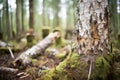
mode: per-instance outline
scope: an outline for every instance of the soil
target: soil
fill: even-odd
[[[43,55],[39,57],[35,60],[37,60],[35,64],[33,64],[29,65],[24,68],[19,68],[17,72],[14,73],[9,71],[1,71],[0,69],[0,80],[34,80],[40,77],[39,71],[45,68],[55,68],[55,66],[59,64],[60,60],[57,60],[52,57],[45,55]],[[2,54],[4,53],[0,54],[0,67],[6,67],[16,69],[16,66],[15,68],[13,64],[14,60],[15,59],[12,59],[10,54],[8,53],[6,53]],[[21,52],[17,53],[14,53],[15,57],[19,56]]]

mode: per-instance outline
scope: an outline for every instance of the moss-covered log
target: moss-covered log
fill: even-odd
[[[21,55],[16,58],[15,63],[16,64],[20,64],[18,65],[23,64],[27,64],[31,62],[31,59],[30,58],[39,56],[40,54],[44,54],[45,49],[49,47],[56,39],[60,37],[60,36],[59,32],[53,32],[55,33],[50,33],[46,38],[39,42],[31,48],[22,53],[21,54]]]
[[[18,71],[18,69],[11,68],[5,67],[0,67],[0,72],[4,72],[17,73]]]

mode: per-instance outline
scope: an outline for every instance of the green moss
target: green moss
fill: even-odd
[[[111,53],[107,54],[104,56],[104,57],[107,62],[111,62],[112,58],[113,58],[113,54]]]
[[[109,64],[110,60],[109,62],[110,58],[109,60],[110,56],[106,55],[104,56],[108,56],[106,58],[102,56],[100,56],[96,58],[95,67],[96,67],[94,72],[92,76],[92,80],[106,80],[108,75],[110,72],[110,62]]]
[[[60,54],[56,54],[55,57],[55,58],[60,59],[64,59],[66,57],[66,53],[58,53]]]
[[[45,38],[50,32],[50,28],[48,27],[43,27],[42,30],[42,38]]]
[[[79,58],[78,54],[74,53],[70,59],[69,62],[67,58],[57,66],[56,65],[56,69],[52,69],[44,71],[42,77],[41,76],[40,80],[73,80],[68,74],[65,68],[66,68],[66,67],[70,62],[71,64],[69,65],[73,68],[78,67],[79,62],[78,61],[78,56]]]
[[[33,35],[28,35],[26,36],[27,40],[27,47],[31,47],[36,44],[35,36]]]
[[[32,65],[35,65],[33,66],[37,65],[38,61],[37,59],[31,59]]]

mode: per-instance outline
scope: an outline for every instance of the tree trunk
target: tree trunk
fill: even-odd
[[[21,35],[20,34],[22,30],[21,29],[21,0],[16,0],[16,6],[17,4],[16,11],[16,31],[17,35]]]
[[[43,13],[42,15],[44,15],[42,17],[43,21],[42,19],[43,23],[43,26],[46,26],[46,20],[44,19],[46,19],[45,15],[46,17],[45,12],[45,8],[46,10],[45,5],[45,0],[43,0],[43,11],[42,9]]]
[[[108,10],[108,4],[107,0],[101,1],[103,0],[79,0],[78,7],[77,11],[78,11],[77,15],[78,13],[77,29],[77,45],[79,50],[78,51],[79,54],[86,54],[84,55],[90,54],[94,54],[107,53],[108,51],[108,36],[109,32],[108,31],[109,27],[108,18],[109,17]]]
[[[60,36],[59,32],[54,32],[56,33],[50,33],[46,38],[39,42],[37,43],[39,44],[37,44],[31,48],[24,52],[19,56],[17,57],[15,61],[17,65],[20,64],[29,64],[31,62],[30,58],[39,56],[39,55],[44,53],[45,49],[51,45],[54,41],[55,40],[60,37]]]
[[[8,0],[6,0],[6,23],[7,31],[8,39],[12,38],[12,30],[10,24],[10,23],[9,10],[8,4]]]
[[[118,23],[119,23],[117,17],[118,19],[117,12],[117,7],[116,9],[117,5],[117,0],[112,1],[114,0],[110,0],[109,4],[110,2],[109,6],[110,4],[110,14],[112,15],[111,18],[110,22],[111,20],[110,26],[111,24],[111,28],[113,32],[114,38],[116,36],[117,38],[116,33],[118,33],[118,27],[117,29]]]
[[[59,5],[60,1],[59,0],[54,2],[55,4],[53,5],[55,5],[54,9],[55,7],[54,16],[55,16],[54,19],[54,27],[58,27],[59,25],[59,15],[58,17],[59,9]]]
[[[21,5],[22,17],[22,32],[26,31],[25,30],[25,29],[24,26],[25,28],[24,23],[24,17],[25,17],[24,15],[25,11],[24,6],[24,0],[21,0]]]
[[[88,79],[90,79],[91,69],[91,64],[94,64],[94,61],[96,57],[96,55],[101,55],[101,54],[103,55],[107,53],[108,53],[109,35],[108,37],[109,33],[109,17],[108,4],[108,0],[79,0],[77,8],[77,17],[76,34],[77,38],[76,51],[81,55],[81,59],[83,62],[84,63],[88,64],[87,68],[89,68],[88,73],[87,71],[88,75]],[[92,67],[94,67],[93,65]],[[84,67],[83,69],[85,69]]]
[[[2,10],[0,10],[0,33],[2,33]]]
[[[2,27],[3,33],[3,37],[4,35],[3,39],[6,40],[7,40],[7,36],[8,38],[7,33],[7,28],[6,24],[7,26],[6,21],[6,13],[5,6],[7,5],[3,5],[3,10],[2,8],[3,14],[2,19],[3,23],[2,21],[3,25],[2,23],[3,29]]]
[[[29,0],[29,7],[30,15],[29,22],[29,26],[32,30],[34,27],[34,0]]]

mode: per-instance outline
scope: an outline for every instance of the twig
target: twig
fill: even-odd
[[[14,59],[15,58],[11,49],[8,45],[7,47],[10,53],[12,58]]]
[[[91,73],[92,67],[92,61],[90,61],[90,66],[88,76],[88,80],[90,80]]]
[[[27,74],[25,75],[20,77],[20,79],[22,79],[27,77],[31,74]]]

